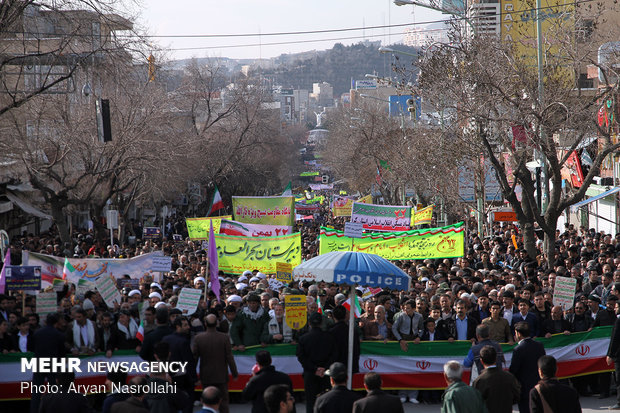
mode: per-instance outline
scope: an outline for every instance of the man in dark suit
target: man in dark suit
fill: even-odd
[[[364,387],[368,393],[366,397],[356,401],[353,405],[353,413],[372,413],[379,412],[404,413],[403,405],[402,404],[397,396],[388,395],[381,390],[382,381],[380,375],[371,371],[364,376]]]
[[[551,356],[545,355],[538,360],[538,373],[542,379],[530,392],[529,400],[530,410],[533,413],[542,413],[548,410],[542,407],[547,404],[552,412],[575,413],[581,413],[581,408],[577,391],[570,386],[560,383],[556,377],[557,365],[555,358]]]
[[[335,343],[334,348],[335,352],[334,356],[334,360],[344,364],[346,366],[348,363],[349,326],[345,321],[347,317],[347,312],[345,307],[341,305],[337,305],[333,310],[332,314],[336,322],[329,332],[333,337]],[[354,374],[359,372],[360,344],[359,330],[354,326],[353,353],[353,366],[352,371]]]
[[[291,378],[286,374],[278,371],[277,372],[272,364],[271,354],[265,350],[260,350],[255,354],[256,361],[260,369],[247,383],[243,393],[243,399],[252,401],[252,413],[267,413],[267,409],[265,405],[263,396],[265,391],[269,386],[279,384],[284,384],[288,386],[292,395],[293,389]]]
[[[59,313],[49,313],[46,319],[46,326],[38,330],[33,334],[32,347],[35,358],[57,358],[64,357],[67,352],[65,345],[65,335],[59,330],[65,325],[65,321]],[[33,385],[40,385],[44,384],[46,377],[49,384],[53,384],[56,380],[56,375],[52,373],[39,373],[33,373],[32,381]],[[32,394],[30,406],[30,412],[35,413],[39,411],[39,407],[41,395],[38,391]]]
[[[296,353],[298,360],[302,366],[306,401],[306,413],[313,413],[314,405],[317,395],[329,387],[329,383],[324,373],[333,361],[334,357],[334,342],[331,334],[322,330],[321,326],[323,319],[321,313],[313,313],[310,317],[310,323],[311,329],[299,338],[299,343],[297,347]]]
[[[520,397],[520,385],[518,381],[511,373],[503,371],[496,363],[497,357],[497,351],[493,346],[487,345],[480,350],[480,360],[484,368],[481,374],[474,380],[473,385],[482,395],[489,412],[498,413],[512,413],[512,405],[518,402]],[[507,396],[512,394],[512,398]]]
[[[537,317],[533,313],[529,312],[530,304],[528,300],[524,299],[520,299],[518,304],[518,308],[519,312],[513,315],[513,320],[511,324],[514,330],[515,325],[520,322],[524,322],[528,323],[529,327],[530,336],[534,337],[538,336],[539,325]]]
[[[351,412],[354,402],[361,398],[358,394],[351,390],[347,389],[346,385],[347,377],[347,367],[342,363],[336,362],[331,364],[330,368],[325,372],[330,378],[330,382],[333,389],[317,398],[314,408],[314,413],[330,413]]]
[[[533,340],[530,335],[530,325],[526,322],[517,322],[515,326],[515,333],[518,344],[514,349],[509,370],[517,379],[521,385],[521,393],[519,401],[519,409],[520,413],[529,413],[529,393],[539,380],[537,363],[539,358],[546,354],[543,344]]]
[[[608,365],[610,365],[615,361],[615,374],[617,390],[617,403],[611,408],[614,409],[620,410],[620,318],[616,318],[612,332],[610,342],[608,348],[606,360]],[[616,305],[616,309],[619,307]]]
[[[220,407],[220,413],[229,413],[228,398],[228,370],[230,369],[233,379],[236,380],[238,376],[237,367],[234,359],[232,355],[232,349],[228,335],[221,333],[216,330],[217,322],[217,315],[210,314],[205,318],[208,331],[198,334],[195,338],[192,350],[196,361],[200,357],[200,379],[203,389],[209,386],[217,387],[222,393],[223,398]]]
[[[13,348],[20,352],[28,352],[33,351],[33,335],[30,330],[30,325],[27,318],[23,317],[19,317],[15,324],[18,330],[16,334],[13,335]]]
[[[156,310],[156,321],[157,327],[153,330],[145,335],[139,354],[141,358],[147,361],[155,361],[154,354],[154,346],[166,336],[175,332],[169,325],[169,314],[167,308],[160,308]]]

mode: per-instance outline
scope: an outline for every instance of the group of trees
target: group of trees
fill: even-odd
[[[430,133],[420,126],[412,132],[393,133],[394,128],[375,129],[373,123],[364,122],[364,130],[357,138],[359,142],[365,139],[363,148],[373,148],[366,155],[375,160],[388,156],[382,150],[394,150],[390,158],[403,163],[397,174],[398,178],[410,182],[425,182],[424,173],[435,167],[430,179],[435,182],[438,194],[441,188],[456,191],[457,169],[468,164],[478,165],[490,162],[501,188],[503,197],[515,211],[524,236],[524,246],[532,257],[536,257],[535,228],[544,231],[544,258],[552,259],[554,255],[557,221],[562,212],[582,199],[605,159],[617,152],[620,144],[615,136],[618,89],[617,56],[612,53],[602,62],[597,55],[599,46],[617,39],[618,26],[606,20],[616,11],[614,2],[557,6],[543,24],[541,72],[537,67],[535,19],[517,19],[512,26],[512,35],[508,37],[473,35],[458,22],[452,32],[450,44],[431,43],[414,63],[415,67],[394,67],[397,74],[405,78],[418,69],[421,73],[416,84],[400,84],[401,93],[421,96],[426,111],[435,114],[450,113],[456,115],[448,122],[443,121]],[[592,163],[579,185],[571,186],[571,180],[565,181],[569,158],[578,150],[585,148],[592,154]],[[602,79],[598,88],[582,89],[584,72],[587,67],[598,69]],[[408,139],[420,137],[425,133],[439,135],[440,139],[421,139],[413,154],[406,151]],[[347,126],[339,129],[338,138],[346,143],[357,132],[348,131]],[[597,111],[610,101],[612,106],[602,110],[610,121],[597,122]],[[538,178],[531,164],[535,159],[540,170]],[[345,124],[351,122],[345,113],[342,119]],[[399,135],[402,141],[396,141],[392,138]],[[607,49],[618,52],[618,46]]]
[[[69,217],[77,211],[88,210],[98,236],[104,236],[105,228],[100,219],[107,204],[119,209],[125,219],[131,204],[159,206],[169,203],[186,189],[189,181],[212,189],[215,182],[224,193],[256,194],[267,188],[282,188],[287,158],[281,154],[294,153],[279,122],[278,113],[264,109],[263,102],[270,100],[262,88],[250,79],[232,82],[219,75],[218,67],[187,66],[179,89],[170,91],[146,63],[146,57],[152,52],[148,43],[133,27],[132,21],[120,15],[114,1],[58,1],[47,4],[18,0],[0,2],[0,67],[2,86],[0,97],[0,149],[3,165],[2,184],[29,184],[31,200],[50,212],[63,241],[70,241]],[[109,99],[112,141],[104,142],[99,137],[95,106],[99,98]]]

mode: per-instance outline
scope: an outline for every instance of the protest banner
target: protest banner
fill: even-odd
[[[276,274],[276,262],[284,262],[295,266],[301,264],[301,236],[299,232],[294,234],[277,237],[243,237],[223,235],[215,235],[218,254],[219,269],[228,274],[240,274],[249,269],[256,269],[261,272],[268,274]]]
[[[438,258],[452,258],[462,256],[464,251],[464,225],[462,222],[449,226],[400,232],[386,232],[365,234],[357,239],[346,237],[343,232],[322,227],[320,234],[319,254],[324,254],[333,251],[353,251],[373,253],[389,260]]]
[[[19,290],[28,291],[35,291],[41,289],[41,266],[7,266],[5,270],[6,291],[15,291]]]
[[[284,283],[288,283],[292,281],[293,280],[292,275],[292,265],[289,263],[277,262],[276,265],[276,279]]]
[[[193,314],[196,310],[198,306],[203,290],[185,287],[181,291],[178,300],[176,308],[182,311],[183,315],[189,315]]]
[[[219,233],[227,235],[251,237],[267,237],[293,234],[293,226],[264,225],[243,223],[231,220],[222,219],[220,226]],[[214,232],[215,234],[215,227]]]
[[[306,295],[285,295],[285,320],[287,325],[293,329],[301,329],[307,324],[307,312]]]
[[[443,365],[450,360],[463,360],[471,348],[471,343],[464,341],[449,342],[445,341],[422,342],[413,346],[409,346],[408,352],[404,354],[397,342],[380,342],[362,341],[360,347],[359,374],[354,374],[352,389],[363,390],[363,375],[369,372],[375,372],[381,375],[384,388],[409,390],[442,389],[447,387],[443,374]],[[557,361],[557,378],[562,379],[589,374],[613,371],[613,367],[607,365],[605,358],[613,326],[597,327],[588,332],[573,333],[569,335],[560,334],[547,338],[538,338],[534,339],[543,344],[547,355],[553,356]],[[237,380],[229,380],[229,390],[233,392],[242,392],[251,376],[252,368],[256,362],[255,358],[256,352],[263,350],[269,351],[272,357],[272,364],[276,369],[290,375],[295,391],[303,391],[302,367],[296,357],[297,344],[280,344],[276,345],[246,347],[244,352],[234,351],[233,355],[240,375]],[[21,370],[22,358],[31,359],[32,353],[9,353],[0,355],[0,400],[30,399],[30,390],[21,391],[21,383],[32,381],[32,372]],[[117,350],[110,359],[103,353],[80,357],[80,365],[84,367],[87,363],[108,362],[139,362],[143,361],[134,350]],[[104,384],[106,377],[106,370],[92,372],[82,368],[82,372],[76,373],[75,384]],[[515,345],[502,344],[506,365],[510,365],[511,356]],[[465,369],[465,382],[469,381],[470,369]]]
[[[352,209],[351,222],[356,223],[362,223],[365,229],[383,231],[405,231],[410,229],[411,219],[411,207],[407,206],[395,206],[368,204],[354,202]]]
[[[417,225],[428,224],[432,223],[432,217],[434,204],[426,207],[416,211],[411,215],[413,215],[411,225],[413,227]]]
[[[41,320],[44,320],[46,315],[50,313],[58,312],[57,297],[56,292],[41,292],[37,295],[36,300],[36,311],[39,316]]]
[[[295,205],[295,212],[298,214],[306,214],[320,211],[321,205],[320,203],[311,203],[311,204],[300,202],[296,202]]]
[[[210,217],[186,218],[186,224],[188,231],[189,238],[192,240],[207,240],[209,237],[209,233],[211,222],[213,223],[214,234],[218,234],[220,232],[220,228],[221,220],[226,219],[231,219],[233,216],[227,215],[228,216]]]
[[[512,211],[492,211],[493,221],[500,222],[512,222],[517,221],[516,212]]]
[[[121,304],[121,296],[113,280],[114,279],[109,276],[98,277],[95,283],[95,285],[102,298],[106,304],[110,308],[114,308],[114,302]]]
[[[233,216],[235,221],[252,224],[288,226],[294,226],[294,211],[295,205],[293,196],[285,197],[280,196],[262,197],[244,197],[232,196],[233,208]]]
[[[75,270],[72,274],[72,278],[66,280],[71,283],[77,283],[81,279],[86,279],[92,281],[96,280],[99,276],[112,276],[115,278],[122,278],[126,275],[131,276],[129,278],[143,280],[146,276],[155,278],[158,274],[152,271],[152,258],[163,255],[161,251],[145,254],[133,258],[125,259],[69,258],[68,261]],[[62,279],[64,263],[65,258],[31,252],[27,254],[22,253],[22,261],[27,265],[36,265],[41,267],[42,286],[44,288],[52,284],[55,279]]]
[[[557,305],[561,306],[563,311],[565,311],[573,307],[574,300],[576,288],[576,279],[568,277],[557,276],[555,282],[553,300],[553,306]]]

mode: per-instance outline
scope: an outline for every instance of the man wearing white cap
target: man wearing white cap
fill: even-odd
[[[150,288],[151,292],[158,291],[162,291],[162,288],[160,284],[156,282],[152,282],[150,285]]]
[[[160,293],[156,292],[151,292],[149,295],[149,299],[151,306],[154,306],[163,299]]]
[[[131,290],[128,295],[128,301],[131,305],[132,304],[136,302],[140,302],[142,297],[141,298],[141,293],[139,290],[135,289],[133,290]]]
[[[227,304],[234,306],[238,310],[241,306],[242,302],[242,298],[238,295],[230,295],[227,300]]]
[[[205,282],[206,282],[205,278],[200,276],[201,277],[196,277],[193,282],[194,282],[194,288],[202,290],[204,290],[205,286]]]

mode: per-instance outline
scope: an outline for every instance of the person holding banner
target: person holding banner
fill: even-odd
[[[66,340],[70,348],[73,355],[84,354],[93,355],[96,350],[95,327],[94,323],[86,317],[86,312],[81,308],[77,308],[74,313],[74,320],[70,324],[66,334]]]

